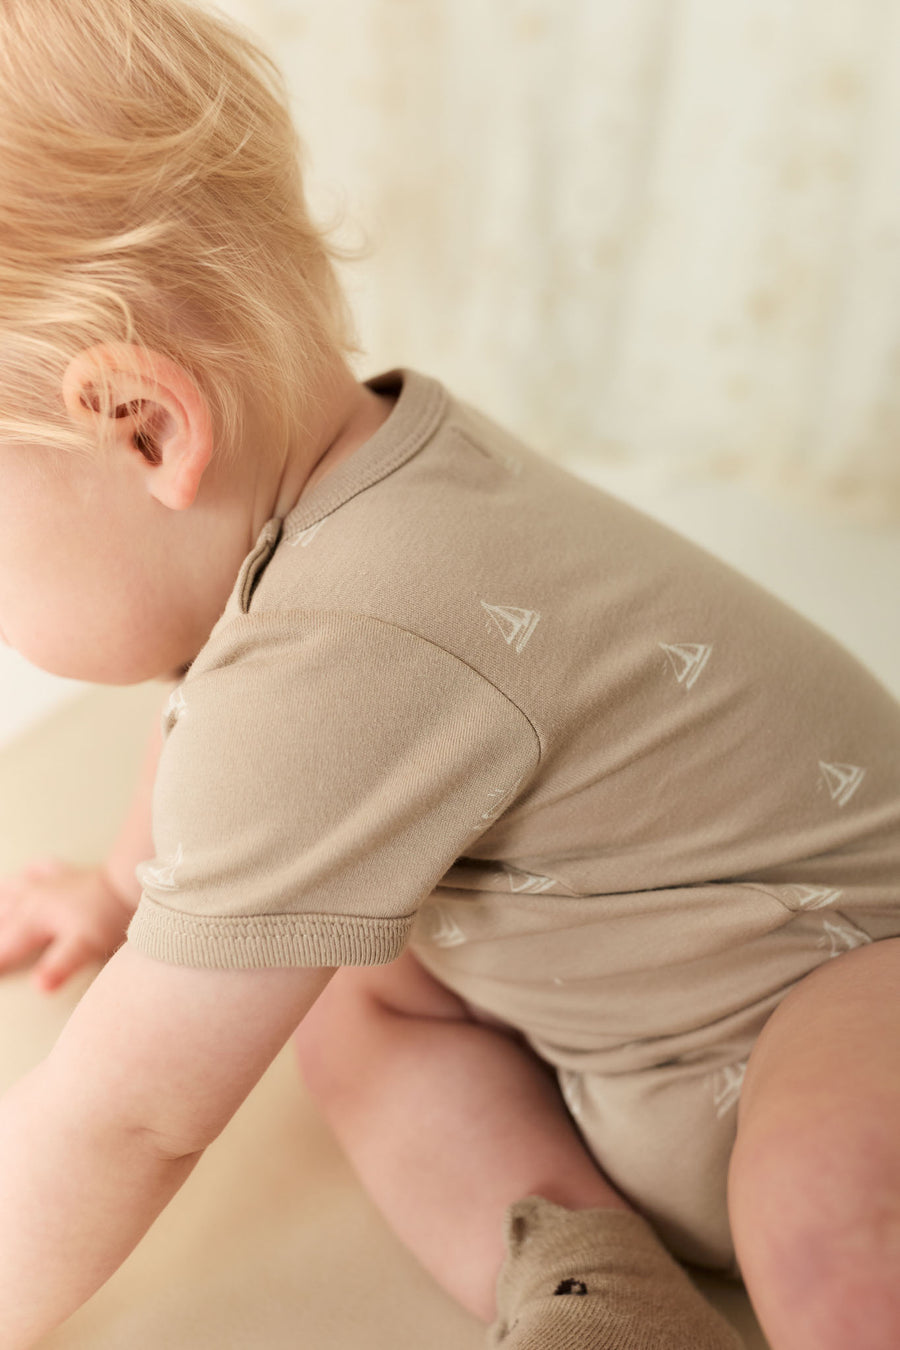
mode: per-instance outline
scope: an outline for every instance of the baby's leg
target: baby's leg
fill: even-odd
[[[729,1175],[729,1210],[737,1254],[756,1312],[774,1350],[897,1350],[900,1338],[900,938],[849,951],[804,978],[772,1015],[750,1057],[739,1109],[738,1132]]]
[[[474,1021],[463,1003],[407,954],[388,967],[338,971],[294,1037],[304,1078],[371,1196],[402,1240],[450,1294],[482,1320],[494,1318],[496,1278],[504,1258],[503,1217],[509,1205],[535,1193],[566,1208],[629,1207],[596,1167],[562,1105],[554,1075],[528,1049],[504,1031]]]
[[[398,1235],[445,1289],[476,1316],[493,1324],[490,1340],[511,1350],[586,1350],[602,1344],[612,1350],[734,1350],[738,1339],[699,1294],[650,1229],[604,1178],[574,1127],[550,1070],[514,1035],[472,1017],[463,1003],[436,981],[409,954],[386,968],[338,972],[295,1036],[302,1073],[364,1185]]]

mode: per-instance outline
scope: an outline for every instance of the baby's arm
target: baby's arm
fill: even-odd
[[[144,957],[126,943],[101,971],[73,1013],[51,1054],[0,1099],[0,1348],[26,1350],[80,1306],[115,1271],[188,1176],[205,1148],[219,1133],[309,1009],[334,972],[320,969],[198,970],[164,964]]]

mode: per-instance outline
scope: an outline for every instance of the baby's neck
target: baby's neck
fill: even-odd
[[[349,417],[317,463],[306,481],[301,496],[369,440],[388,417],[396,401],[395,396],[376,393],[363,384],[355,383],[356,391]]]
[[[291,456],[283,474],[274,514],[283,518],[310,489],[369,440],[388,417],[396,400],[392,395],[377,394],[354,378],[345,366],[342,373],[330,386],[315,446],[311,453],[308,447]]]

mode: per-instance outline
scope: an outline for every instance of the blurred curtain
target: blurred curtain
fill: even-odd
[[[344,218],[338,239],[369,244],[370,257],[345,269],[366,350],[365,372],[404,362],[432,372],[564,463],[611,458],[686,473],[712,472],[747,479],[868,520],[900,520],[900,2],[886,0],[220,0],[220,6],[258,33],[289,75],[298,124],[308,146],[310,195],[323,219]]]

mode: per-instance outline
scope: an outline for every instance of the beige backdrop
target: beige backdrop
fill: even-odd
[[[288,71],[299,123],[311,151],[313,196],[324,214],[344,213],[346,240],[369,239],[373,257],[350,273],[371,369],[404,361],[436,374],[553,453],[621,457],[735,474],[867,519],[900,519],[900,6],[896,0],[448,0],[223,0],[221,7],[259,34]]]

